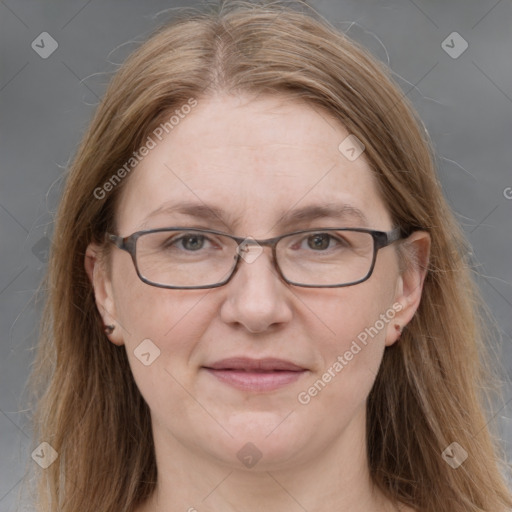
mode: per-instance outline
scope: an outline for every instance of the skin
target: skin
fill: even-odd
[[[365,405],[386,347],[395,343],[399,335],[395,325],[406,326],[419,305],[425,273],[419,266],[400,274],[395,244],[380,250],[372,277],[360,284],[343,288],[302,288],[285,284],[274,271],[269,247],[250,264],[244,261],[228,285],[208,290],[168,290],[147,285],[138,278],[129,254],[113,247],[110,276],[97,245],[91,244],[86,253],[85,264],[104,323],[117,326],[109,338],[112,343],[125,346],[134,378],[151,411],[159,479],[155,493],[137,512],[204,511],[326,511],[377,512],[398,510],[372,487],[367,465],[365,441]],[[371,229],[391,230],[392,222],[364,156],[350,162],[337,148],[348,133],[345,128],[307,105],[281,97],[216,96],[200,99],[197,107],[157,145],[129,176],[117,213],[118,233],[124,237],[138,230],[181,225],[217,229],[240,236],[261,239],[300,229],[328,227],[364,227],[357,218],[334,219],[326,218],[300,222],[283,230],[278,223],[284,211],[330,200],[352,205],[364,211]],[[242,391],[226,385],[202,369],[203,365],[228,357],[241,356],[257,358],[272,357],[288,360],[308,369],[298,381],[271,392]],[[398,302],[403,308],[307,405],[299,403],[297,395],[312,386],[361,333]],[[224,208],[228,216],[224,222],[202,221],[177,214],[161,214],[144,221],[147,215],[165,203],[174,203],[185,199]],[[147,337],[160,349],[160,356],[147,367],[134,356],[135,348]],[[236,456],[245,443],[252,442],[263,456],[253,468],[246,468]],[[427,262],[430,242],[427,233],[411,234],[411,246],[424,266]]]

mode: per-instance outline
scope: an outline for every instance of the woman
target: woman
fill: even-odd
[[[437,181],[427,138],[408,103],[381,65],[322,19],[278,4],[264,5],[235,2],[217,11],[187,14],[161,29],[131,56],[115,76],[74,159],[60,206],[46,287],[50,293],[33,381],[34,389],[44,389],[35,417],[36,441],[49,443],[57,457],[40,475],[37,499],[40,511],[134,511],[138,512],[246,510],[496,512],[512,505],[512,499],[504,483],[483,412],[482,347],[474,292],[464,257],[466,245]]]

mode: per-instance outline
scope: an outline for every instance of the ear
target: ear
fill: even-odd
[[[86,271],[93,288],[97,307],[100,314],[102,316],[104,325],[114,325],[116,329],[110,334],[106,334],[110,341],[117,345],[124,345],[121,326],[117,318],[112,284],[110,276],[108,271],[104,254],[101,248],[98,244],[92,243],[88,245],[85,253],[84,264]]]
[[[425,278],[427,273],[430,253],[431,239],[429,234],[424,231],[415,231],[404,241],[402,250],[405,261],[401,272],[398,278],[395,296],[395,302],[393,308],[396,312],[395,316],[391,322],[386,334],[386,346],[390,346],[396,342],[400,336],[401,332],[411,320],[418,309],[421,299]]]

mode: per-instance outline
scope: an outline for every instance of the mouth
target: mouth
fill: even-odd
[[[308,370],[292,362],[278,359],[263,359],[231,358],[219,361],[203,367],[208,373],[223,383],[245,391],[272,391],[292,383],[296,381],[308,372]]]

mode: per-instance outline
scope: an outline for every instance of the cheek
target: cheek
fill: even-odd
[[[131,259],[120,259],[113,267],[118,270],[113,277],[115,306],[116,314],[124,330],[124,344],[132,346],[146,338],[150,338],[163,347],[170,342],[182,339],[185,325],[188,333],[200,324],[199,312],[201,300],[205,294],[205,290],[177,290],[161,288],[149,285],[141,281],[137,275]]]
[[[330,407],[335,402],[355,407],[366,398],[372,386],[378,371],[385,347],[385,340],[387,329],[393,328],[393,319],[395,311],[392,307],[392,295],[389,287],[378,286],[379,281],[374,280],[336,292],[329,296],[325,296],[321,303],[310,305],[310,309],[315,312],[319,323],[323,325],[323,335],[314,337],[317,350],[320,356],[319,363],[314,374],[308,383],[309,388],[303,388],[304,398],[300,403],[317,401],[321,407]],[[312,333],[316,327],[311,325]]]
[[[180,382],[187,381],[190,370],[189,362],[199,342],[204,336],[204,332],[212,320],[204,307],[206,290],[180,290],[164,289],[148,285],[142,282],[136,275],[132,276],[128,274],[119,274],[116,284],[116,314],[123,331],[123,340],[135,380],[144,395],[149,389],[153,393],[162,388],[169,388],[173,376]]]
[[[172,425],[174,430],[178,430],[183,417],[202,417],[195,404],[195,400],[190,400],[190,392],[194,393],[195,360],[198,347],[211,320],[204,308],[204,292],[192,291],[168,290],[147,286],[141,283],[145,288],[138,288],[136,293],[132,293],[129,300],[123,302],[122,317],[127,331],[124,342],[132,374],[139,390],[152,412],[153,420],[162,422],[168,427]]]
[[[394,315],[392,286],[383,286],[376,280],[373,282],[367,281],[355,286],[340,289],[330,294],[325,294],[314,301],[309,301],[308,306],[311,313],[312,322],[317,322],[317,332],[322,332],[325,345],[334,349],[338,352],[345,349],[349,349],[352,341],[357,339],[364,344],[366,338],[379,340],[384,338],[386,330],[390,324]],[[323,326],[322,331],[319,330],[319,325]],[[314,328],[312,323],[310,329]]]

